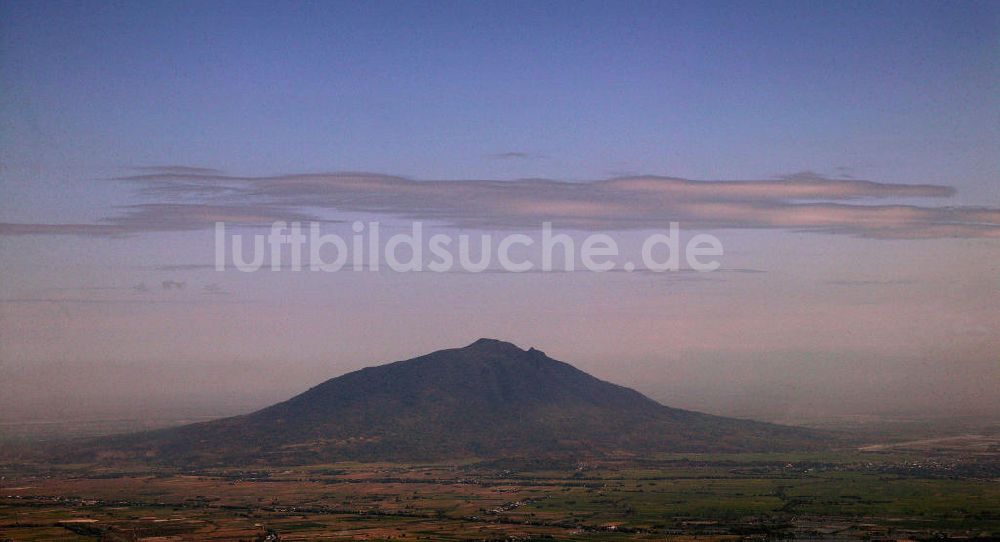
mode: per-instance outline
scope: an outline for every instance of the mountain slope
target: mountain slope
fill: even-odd
[[[296,463],[341,460],[401,460],[565,453],[647,453],[659,451],[753,451],[803,449],[817,446],[822,441],[816,434],[800,429],[714,416],[666,407],[633,390],[605,382],[534,349],[523,350],[512,344],[483,338],[466,347],[439,351],[406,361],[362,369],[325,382],[293,398],[251,414],[158,431],[102,439],[93,447],[83,447],[83,451],[109,457],[136,456],[168,462],[243,463],[247,462]]]

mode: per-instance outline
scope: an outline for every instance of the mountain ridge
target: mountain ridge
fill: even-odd
[[[136,458],[151,461],[182,464],[309,463],[343,460],[429,460],[451,458],[575,454],[644,454],[660,452],[777,451],[822,447],[823,436],[813,431],[758,422],[714,416],[665,406],[630,388],[606,382],[534,348],[524,350],[509,342],[483,338],[464,347],[440,350],[414,358],[360,369],[325,381],[289,399],[245,415],[143,433],[102,438],[77,451],[99,458]]]

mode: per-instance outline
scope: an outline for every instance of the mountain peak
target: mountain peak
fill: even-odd
[[[522,353],[526,351],[512,343],[490,338],[481,338],[465,347],[471,349],[496,351],[503,352],[515,352]]]
[[[347,460],[396,460],[554,453],[594,454],[607,453],[657,453],[665,451],[753,451],[783,449],[810,449],[817,437],[808,431],[697,413],[666,407],[633,390],[605,382],[533,348],[526,350],[503,340],[482,338],[465,347],[442,350],[411,359],[363,369],[328,380],[288,400],[247,415],[122,437],[109,437],[85,453],[100,454],[103,446],[121,453],[179,463],[275,462],[293,464]]]

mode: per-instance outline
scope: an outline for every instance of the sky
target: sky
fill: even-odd
[[[0,421],[105,416],[186,408],[231,413],[263,406],[350,370],[494,337],[531,347],[672,406],[789,422],[824,416],[873,414],[1000,415],[1000,19],[996,2],[694,2],[128,3],[0,1]],[[644,238],[677,220],[685,237],[710,232],[726,247],[717,272],[509,273],[215,271],[213,224],[221,220],[247,235],[276,221],[318,221],[348,239],[353,221],[379,221],[388,234],[425,221],[430,232],[474,235],[536,232],[544,221],[576,237],[606,232],[635,257]]]

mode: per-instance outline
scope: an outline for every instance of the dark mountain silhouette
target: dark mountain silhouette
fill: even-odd
[[[662,451],[769,451],[812,448],[822,444],[820,435],[801,429],[709,415],[666,407],[631,389],[605,382],[532,348],[527,350],[499,340],[481,339],[463,348],[443,350],[412,359],[363,369],[327,381],[291,399],[247,415],[138,434],[104,438],[76,449],[75,453],[111,458],[139,458],[168,463],[302,463],[338,460],[402,460],[566,454],[647,453]]]

